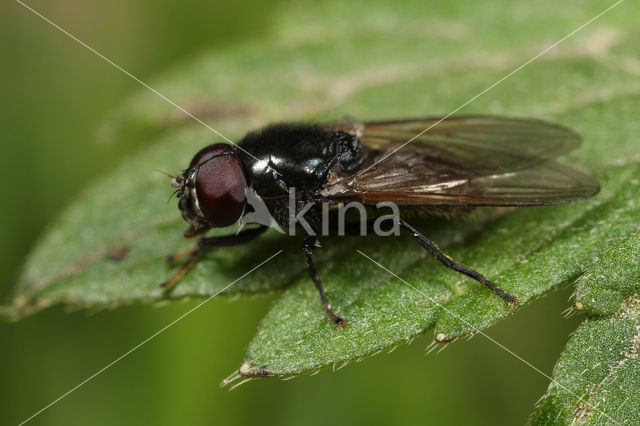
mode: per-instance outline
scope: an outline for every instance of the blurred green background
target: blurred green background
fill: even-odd
[[[427,338],[339,370],[285,381],[275,379],[251,382],[231,392],[218,388],[219,381],[237,368],[259,321],[277,295],[230,301],[220,298],[212,301],[34,419],[32,424],[283,424],[523,424],[548,386],[548,379],[481,336],[447,346],[445,351],[424,356]],[[0,167],[5,184],[0,245],[1,300],[8,301],[26,254],[53,219],[86,184],[147,144],[147,139],[131,137],[109,145],[96,136],[105,117],[142,88],[136,83],[17,3],[6,2],[0,8],[2,110],[0,116],[2,151]],[[228,51],[243,43],[263,43],[275,29],[278,15],[294,6],[287,2],[216,2],[149,0],[100,2],[90,1],[47,2],[34,0],[28,4],[146,82],[162,71],[204,51]],[[0,424],[13,424],[23,420],[188,310],[196,301],[160,307],[134,306],[95,312],[68,312],[57,306],[15,323],[0,323],[0,378],[4,392],[0,402]],[[487,333],[549,375],[571,331],[582,318],[562,318],[562,311],[569,306],[569,287],[523,309],[514,317],[489,329]],[[440,4],[450,23],[473,12]],[[579,14],[569,28],[558,24],[553,33],[557,39],[585,21]],[[415,9],[415,16],[438,20],[426,6]],[[516,43],[502,42],[505,48],[518,49]],[[223,132],[225,123],[210,122]],[[478,30],[491,23],[479,19]]]

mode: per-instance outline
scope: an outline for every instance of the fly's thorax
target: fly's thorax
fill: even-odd
[[[269,126],[246,135],[239,143],[241,157],[248,183],[263,197],[275,197],[287,194],[288,188],[295,187],[299,193],[317,191],[326,183],[330,171],[336,167],[344,167],[357,159],[360,147],[356,136],[344,132],[326,129],[316,125],[283,123]]]

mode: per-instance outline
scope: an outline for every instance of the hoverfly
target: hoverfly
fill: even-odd
[[[189,258],[171,279],[160,286],[171,288],[197,262],[199,254],[213,248],[243,244],[261,235],[268,227],[264,225],[243,230],[237,234],[212,237],[203,236],[209,229],[233,225],[248,211],[245,190],[250,187],[265,203],[271,215],[280,226],[286,227],[290,213],[297,214],[300,204],[296,203],[292,213],[288,202],[289,188],[296,188],[299,199],[316,204],[358,202],[370,206],[382,201],[394,202],[402,211],[419,208],[427,212],[439,213],[481,206],[502,206],[513,207],[561,204],[591,197],[600,190],[594,179],[552,159],[575,148],[580,144],[580,137],[565,127],[532,119],[469,116],[442,119],[432,118],[357,123],[349,120],[325,125],[287,123],[273,124],[247,134],[235,145],[219,143],[207,146],[196,154],[186,170],[172,181],[179,198],[178,206],[189,225],[185,237],[201,236],[196,247],[180,256]],[[482,283],[512,306],[518,303],[517,298],[501,289],[480,273],[451,258],[401,217],[397,221],[421,246],[447,267],[464,274]],[[332,312],[325,296],[320,278],[313,263],[312,254],[318,246],[318,237],[307,232],[303,239],[302,250],[306,258],[309,275],[317,287],[323,311],[341,328],[346,322]],[[312,208],[311,215],[317,215],[320,210]]]

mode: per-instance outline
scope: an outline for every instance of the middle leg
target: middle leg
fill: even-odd
[[[307,236],[304,241],[303,246],[303,251],[306,257],[308,273],[315,284],[321,300],[322,308],[330,319],[341,329],[348,324],[348,322],[339,317],[332,312],[325,296],[321,281],[313,262],[312,255],[317,246],[318,240],[317,236]]]

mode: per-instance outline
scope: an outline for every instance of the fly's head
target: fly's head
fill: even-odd
[[[183,174],[172,179],[171,184],[176,189],[179,200],[178,206],[184,219],[190,226],[185,232],[185,237],[191,237],[202,234],[214,227],[225,227],[237,222],[242,214],[245,203],[245,189],[247,185],[241,162],[232,146],[222,143],[207,146],[196,154]]]

